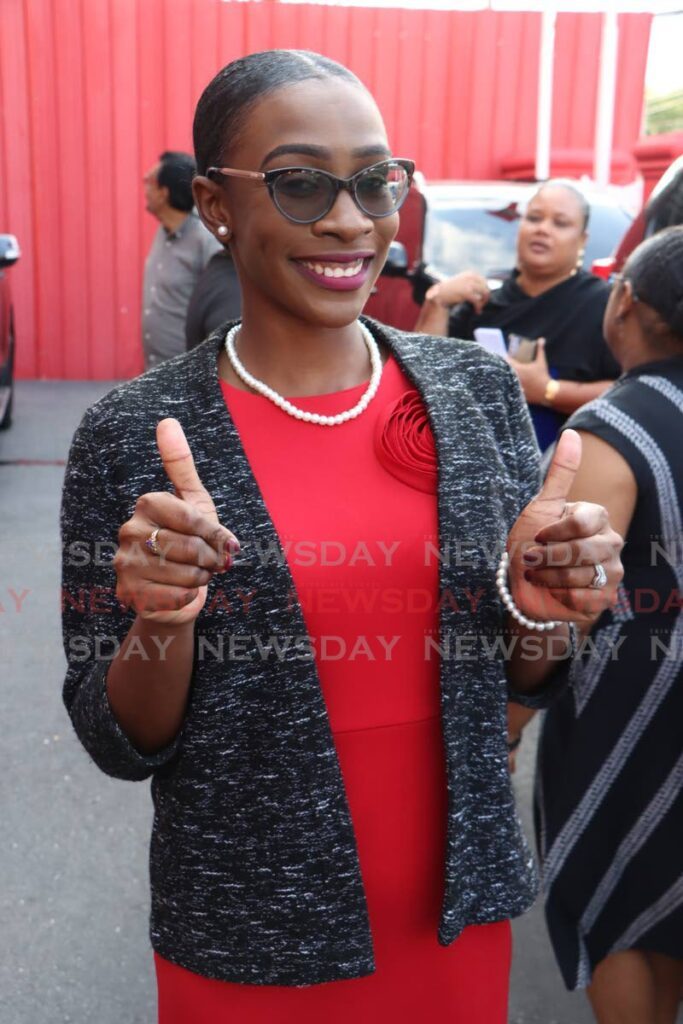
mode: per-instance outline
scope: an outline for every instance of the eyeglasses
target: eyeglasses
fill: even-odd
[[[624,274],[619,272],[612,275],[609,282],[612,288],[619,284],[623,284],[627,282],[631,284],[632,293],[631,296],[632,302],[636,303],[641,301],[633,286],[632,282]]]
[[[407,196],[414,172],[414,162],[406,159],[392,159],[377,163],[365,168],[348,178],[341,178],[323,170],[304,167],[288,167],[259,172],[222,167],[209,167],[206,175],[218,174],[258,181],[266,186],[276,207],[283,216],[296,224],[310,224],[325,217],[332,208],[341,189],[348,191],[359,209],[373,219],[388,217],[399,210]]]

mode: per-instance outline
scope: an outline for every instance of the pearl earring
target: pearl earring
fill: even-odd
[[[220,224],[217,229],[217,233],[228,240],[231,234],[229,227],[223,224]]]

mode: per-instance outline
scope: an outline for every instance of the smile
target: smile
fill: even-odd
[[[320,276],[324,276],[328,278],[353,277],[359,274],[362,270],[364,261],[361,259],[353,263],[347,264],[343,266],[337,263],[314,263],[306,261],[302,261],[302,265],[313,271]]]
[[[366,253],[353,256],[334,254],[334,259],[304,258],[294,259],[293,263],[301,274],[321,287],[333,290],[352,290],[360,288],[368,278],[369,269],[375,254]]]

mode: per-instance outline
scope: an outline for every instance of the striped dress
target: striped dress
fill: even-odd
[[[683,356],[639,366],[623,376],[607,394],[576,412],[569,425],[602,438],[625,457],[638,483],[638,498],[622,556],[626,571],[615,610],[604,613],[580,649],[572,671],[572,685],[546,714],[539,747],[535,807],[537,841],[542,864],[548,927],[555,954],[568,989],[586,987],[597,964],[610,953],[634,948],[683,958],[683,502]]]

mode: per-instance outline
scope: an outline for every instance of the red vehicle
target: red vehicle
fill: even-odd
[[[12,417],[15,349],[15,323],[9,282],[6,269],[16,263],[21,254],[15,236],[7,234],[0,234],[0,430],[9,427]]]
[[[683,224],[683,155],[676,159],[658,181],[646,202],[622,240],[613,259],[609,262],[608,273],[621,270],[631,251],[646,238],[667,227]],[[603,268],[602,276],[607,276]]]

